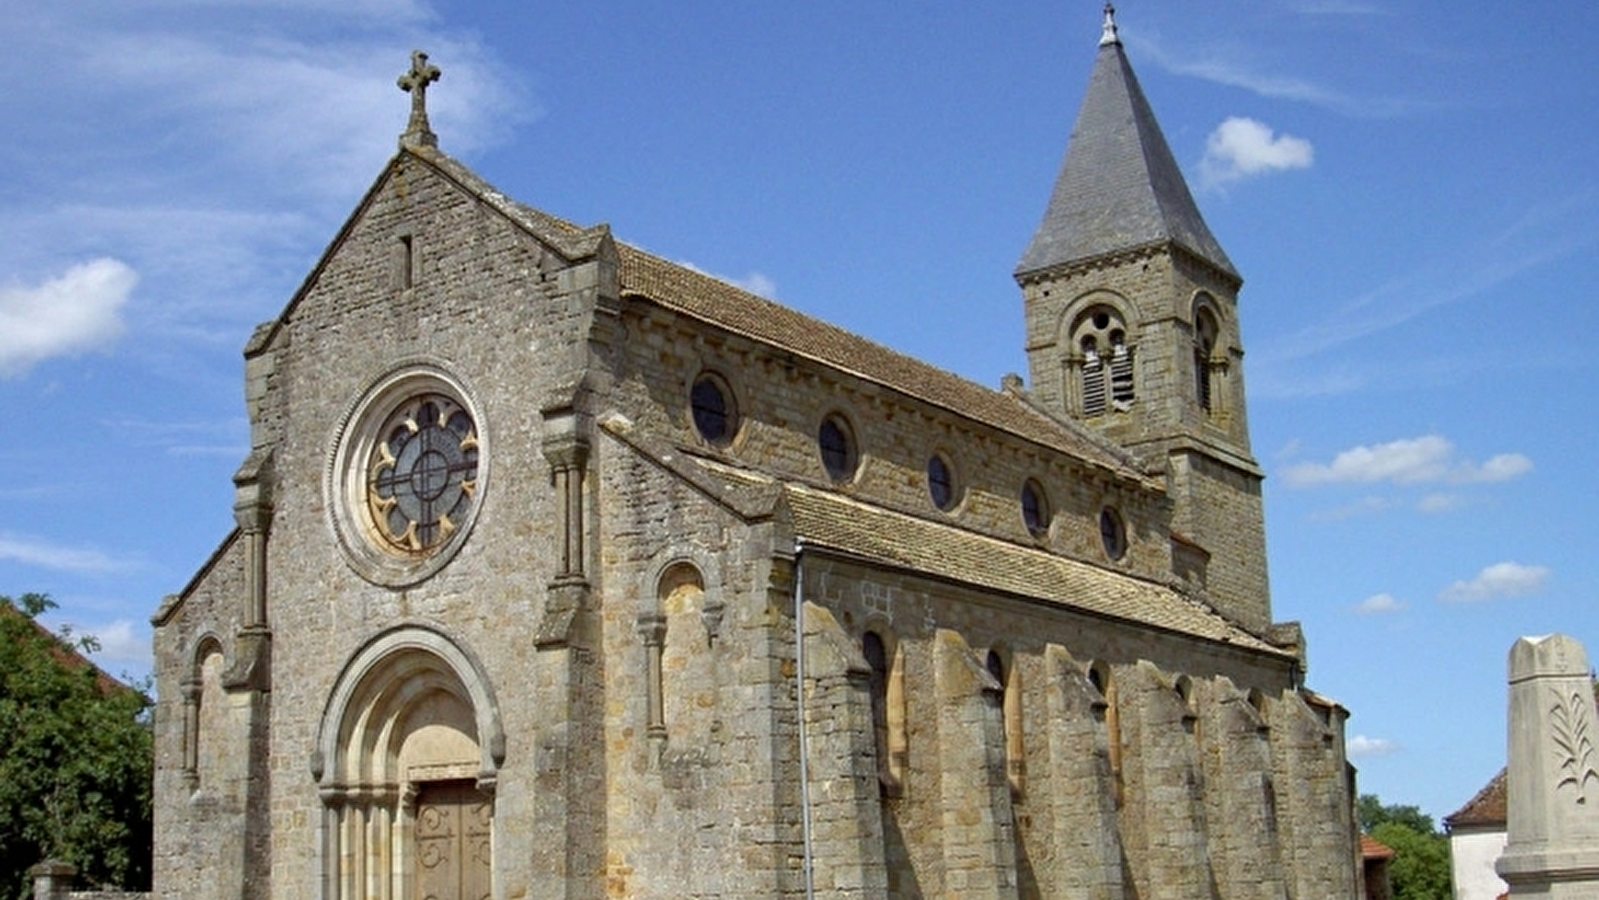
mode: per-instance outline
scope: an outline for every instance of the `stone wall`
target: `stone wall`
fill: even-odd
[[[1128,898],[1338,896],[1352,832],[1339,717],[1301,697],[1295,658],[973,587],[803,545],[776,479],[826,485],[816,451],[816,425],[831,411],[849,415],[864,465],[841,495],[1096,564],[1098,574],[1157,590],[1170,573],[1173,503],[1162,483],[1134,469],[1089,465],[841,370],[785,355],[618,292],[615,252],[600,231],[578,253],[574,229],[531,218],[518,222],[453,171],[402,153],[276,323],[258,331],[247,354],[254,454],[240,485],[242,530],[157,618],[157,885],[178,897],[403,897],[411,891],[419,783],[457,781],[487,797],[493,892],[507,898],[803,896],[807,875],[826,896],[906,899],[923,896]],[[373,562],[352,549],[361,521],[347,512],[342,456],[364,398],[407,366],[444,372],[477,423],[481,467],[472,510],[446,556]],[[736,391],[745,426],[726,449],[702,442],[689,423],[688,388],[700,370],[718,371]],[[948,514],[931,511],[924,465],[934,450],[950,455],[965,493]],[[1055,527],[1036,539],[1022,526],[1017,494],[1027,477],[1049,486]],[[1132,541],[1125,561],[1105,559],[1097,517],[1106,503],[1122,509]],[[887,673],[864,657],[865,634],[884,639]],[[795,597],[806,603],[804,657],[796,655]],[[266,621],[251,623],[251,602],[266,592]]]
[[[817,430],[826,415],[841,412],[849,422],[862,456],[858,474],[842,488],[855,496],[918,515],[933,515],[970,529],[1100,564],[1106,563],[1098,515],[1108,504],[1117,508],[1126,522],[1130,548],[1118,566],[1156,579],[1171,572],[1171,507],[1158,479],[1118,476],[1074,458],[861,378],[710,327],[640,301],[622,310],[626,334],[615,367],[618,389],[631,399],[626,408],[641,415],[640,424],[734,463],[828,484],[817,447]],[[720,374],[735,393],[742,426],[728,448],[711,448],[693,431],[688,393],[696,376],[706,371]],[[937,451],[953,465],[959,500],[948,512],[937,511],[928,495],[926,472],[928,460]],[[1049,533],[1039,539],[1029,533],[1022,519],[1020,493],[1028,478],[1043,486],[1054,517]]]

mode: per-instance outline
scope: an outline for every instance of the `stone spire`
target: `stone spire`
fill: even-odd
[[[397,85],[411,95],[411,112],[406,131],[400,137],[399,142],[402,147],[437,146],[437,138],[430,128],[426,107],[426,93],[428,85],[439,80],[441,73],[439,67],[428,64],[428,55],[420,50],[414,50],[411,55],[411,69],[398,78]]]
[[[1113,7],[1107,3],[1098,53],[1088,88],[1069,139],[1066,155],[1044,217],[1015,270],[1018,277],[1124,250],[1156,244],[1175,243],[1211,264],[1233,280],[1242,282],[1222,248],[1207,227],[1126,58],[1115,24]]]

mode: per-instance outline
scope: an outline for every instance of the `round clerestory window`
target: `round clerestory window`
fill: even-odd
[[[1024,524],[1030,534],[1035,538],[1042,538],[1047,535],[1051,522],[1051,513],[1047,496],[1041,484],[1036,479],[1029,479],[1024,483],[1020,496],[1020,506]]]
[[[958,487],[952,466],[942,453],[935,453],[928,459],[926,475],[930,499],[938,509],[947,512],[955,506],[958,498]]]
[[[690,392],[691,415],[696,431],[708,443],[717,447],[724,447],[731,443],[737,431],[739,423],[738,413],[732,392],[725,380],[713,373],[707,372],[696,377]]]
[[[1118,561],[1124,557],[1128,548],[1125,526],[1122,517],[1114,508],[1107,507],[1102,510],[1099,519],[1100,534],[1104,551],[1111,560]]]
[[[830,479],[837,483],[847,482],[854,477],[859,463],[858,451],[852,429],[841,414],[833,413],[824,418],[818,430],[818,448],[824,468]]]

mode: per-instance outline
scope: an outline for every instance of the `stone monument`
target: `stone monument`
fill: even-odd
[[[1592,671],[1581,643],[1559,634],[1517,640],[1509,656],[1509,754],[1508,844],[1496,867],[1514,898],[1559,898],[1563,900],[1599,900],[1599,760],[1594,741],[1595,710]]]

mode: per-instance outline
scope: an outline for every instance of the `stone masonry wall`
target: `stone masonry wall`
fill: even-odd
[[[823,484],[830,483],[817,451],[816,433],[824,417],[838,411],[850,421],[862,460],[857,476],[841,490],[883,505],[1015,541],[1037,543],[1057,553],[1158,578],[1171,571],[1169,503],[1156,482],[1116,480],[1067,457],[857,377],[770,350],[738,336],[721,333],[638,301],[624,313],[627,335],[617,367],[619,388],[638,398],[627,406],[646,418],[639,423],[702,452]],[[690,418],[689,389],[702,371],[719,373],[734,391],[743,426],[726,449],[710,448],[695,432]],[[1037,478],[1055,515],[1048,536],[1035,540],[1022,521],[1020,495],[1024,481]],[[949,512],[939,511],[928,498],[926,463],[935,451],[944,455],[954,468],[959,500]],[[1125,558],[1112,564],[1102,546],[1098,515],[1106,505],[1116,506],[1125,518],[1130,546]]]
[[[923,895],[949,889],[944,855],[948,783],[973,786],[984,769],[955,749],[936,723],[947,721],[948,688],[938,686],[936,660],[954,641],[979,665],[986,647],[1002,648],[1014,665],[1024,698],[1020,723],[1026,755],[1022,788],[981,802],[974,796],[956,805],[974,815],[1013,822],[1013,870],[1017,896],[1152,897],[1279,897],[1285,870],[1326,887],[1343,855],[1329,845],[1350,814],[1333,809],[1348,803],[1338,750],[1319,742],[1338,722],[1315,730],[1316,748],[1279,749],[1246,699],[1250,689],[1285,706],[1302,706],[1288,663],[1234,658],[1225,651],[1059,610],[1026,606],[905,575],[901,576],[818,555],[806,558],[807,596],[830,611],[857,647],[867,630],[890,636],[905,658],[907,767],[901,795],[885,802],[885,853],[893,860],[895,834],[903,839],[907,872],[889,869],[890,896]],[[1314,807],[1272,800],[1273,758],[1286,754],[1296,760],[1302,781],[1293,788]],[[1322,845],[1289,854],[1271,835],[1278,822],[1289,819]],[[1007,742],[1001,717],[993,716],[1000,729],[980,739],[1002,762]],[[1098,686],[1089,676],[1090,665],[1105,667]],[[974,699],[983,693],[974,681],[966,686]]]
[[[243,722],[219,684],[226,661],[232,657],[232,638],[242,623],[246,595],[242,544],[228,539],[179,607],[155,630],[154,787],[154,839],[153,880],[163,893],[195,899],[237,897],[241,889],[245,860],[240,838],[244,831],[243,746],[247,737]],[[199,741],[206,754],[196,772],[187,770],[185,741]],[[186,704],[195,701],[194,723],[213,726],[204,734],[186,736]]]
[[[1085,418],[1084,422],[1131,449],[1154,459],[1166,457],[1170,466],[1171,527],[1210,553],[1207,584],[1213,606],[1258,634],[1271,624],[1259,471],[1252,458],[1247,426],[1236,290],[1212,271],[1181,252],[1150,250],[1106,258],[1023,285],[1032,391],[1045,404],[1069,415],[1066,358],[1073,352],[1068,329],[1084,307],[1103,302],[1124,309],[1136,366],[1136,397],[1129,409]],[[1208,295],[1218,315],[1220,354],[1229,360],[1214,387],[1212,410],[1203,410],[1197,399],[1193,353],[1193,305],[1200,293]]]

